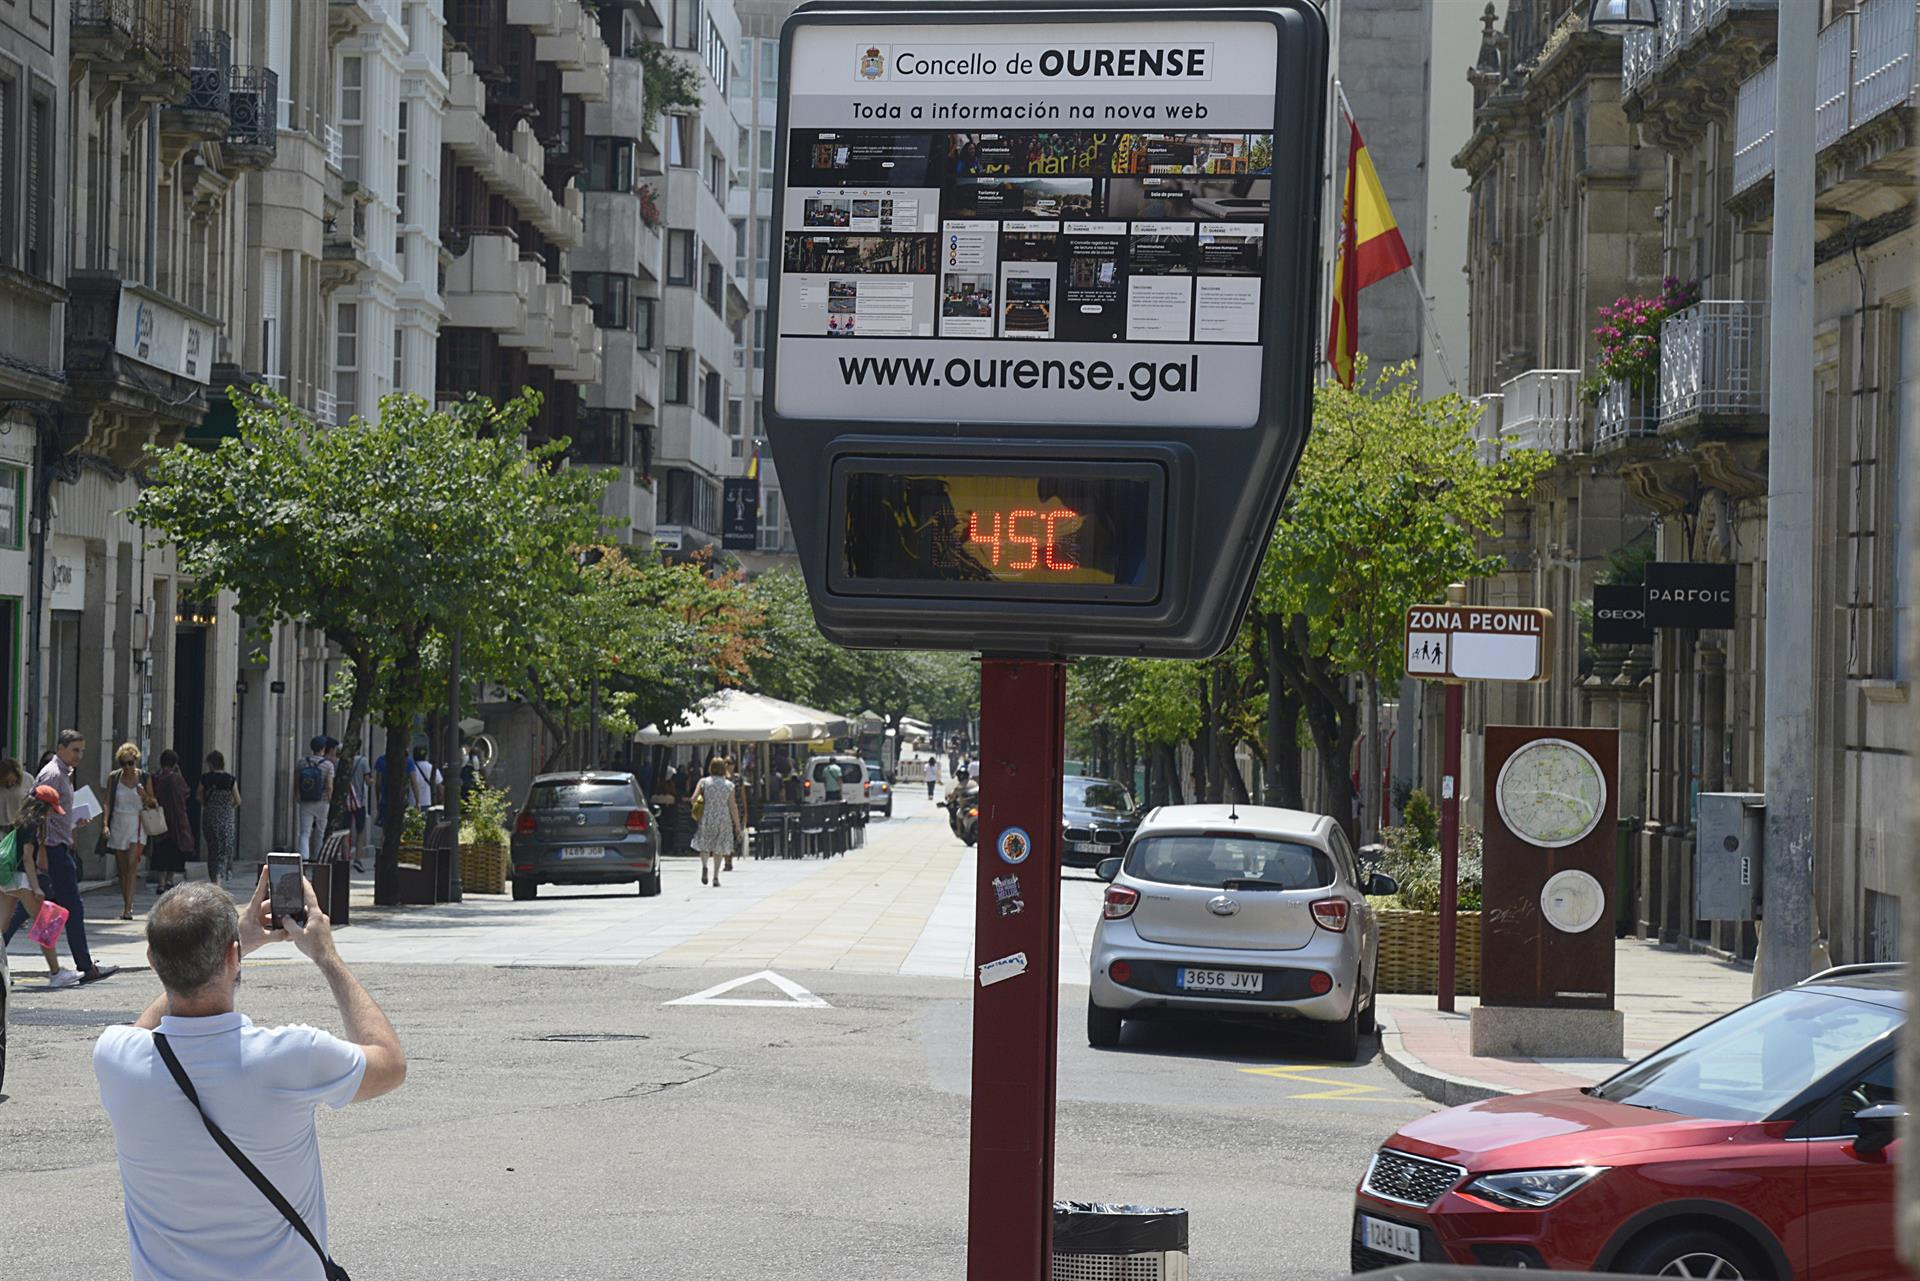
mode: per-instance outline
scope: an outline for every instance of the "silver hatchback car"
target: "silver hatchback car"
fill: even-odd
[[[1147,816],[1124,857],[1102,861],[1097,875],[1109,882],[1091,950],[1088,1039],[1097,1048],[1117,1045],[1125,1019],[1184,1013],[1240,1019],[1308,1020],[1323,1024],[1329,1053],[1350,1060],[1358,1056],[1361,1036],[1373,1030],[1379,928],[1364,896],[1398,892],[1392,878],[1363,872],[1341,827],[1327,816],[1267,807],[1196,805],[1160,807]]]

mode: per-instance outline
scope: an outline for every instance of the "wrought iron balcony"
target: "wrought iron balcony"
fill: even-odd
[[[89,59],[112,80],[149,90],[161,101],[173,101],[183,95],[184,89],[174,82],[187,80],[191,63],[192,0],[71,0],[70,27],[72,57]]]
[[[206,112],[225,117],[229,115],[232,66],[232,39],[228,32],[205,30],[194,33],[189,92],[180,105],[187,111]]]
[[[1890,111],[1920,102],[1920,25],[1913,0],[1864,0],[1856,12],[1843,14],[1821,32],[1817,49],[1815,147],[1822,151]],[[1737,194],[1772,176],[1775,167],[1774,144],[1776,63],[1769,62],[1739,86],[1735,114],[1735,170],[1733,191]]]
[[[1581,452],[1583,412],[1579,397],[1580,370],[1574,369],[1540,369],[1525,372],[1504,382],[1501,437],[1510,447],[1535,449],[1557,456]]]
[[[278,122],[278,80],[276,71],[262,67],[235,66],[231,73],[229,127],[223,151],[229,162],[237,167],[270,167],[277,150]]]
[[[1628,382],[1617,379],[1607,385],[1595,407],[1595,451],[1616,448],[1635,437],[1649,437],[1657,434],[1659,423],[1658,404],[1652,395]]]
[[[1745,415],[1763,413],[1766,407],[1765,307],[1762,303],[1738,300],[1702,301],[1670,317],[1661,328],[1660,423],[1663,428],[1684,419],[1705,415]]]

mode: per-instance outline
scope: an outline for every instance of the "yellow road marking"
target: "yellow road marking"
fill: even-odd
[[[1366,1084],[1310,1075],[1310,1073],[1331,1070],[1333,1065],[1307,1065],[1296,1065],[1238,1069],[1245,1073],[1291,1082],[1328,1086],[1333,1088],[1324,1090],[1290,1094],[1288,1098],[1312,1100],[1333,1100],[1354,1097],[1379,1091],[1381,1087]]]

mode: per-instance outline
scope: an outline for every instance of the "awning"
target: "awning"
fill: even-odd
[[[725,689],[707,697],[693,708],[686,724],[664,731],[655,725],[648,725],[636,734],[636,741],[647,744],[688,745],[746,742],[792,742],[827,741],[848,731],[845,719],[780,700],[735,689]]]

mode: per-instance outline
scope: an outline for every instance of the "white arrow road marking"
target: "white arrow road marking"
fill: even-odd
[[[806,1008],[831,1008],[828,1002],[792,981],[768,969],[724,982],[694,994],[666,1002],[668,1006],[701,1005]],[[785,999],[725,997],[726,993],[762,980],[771,984],[785,994]]]

